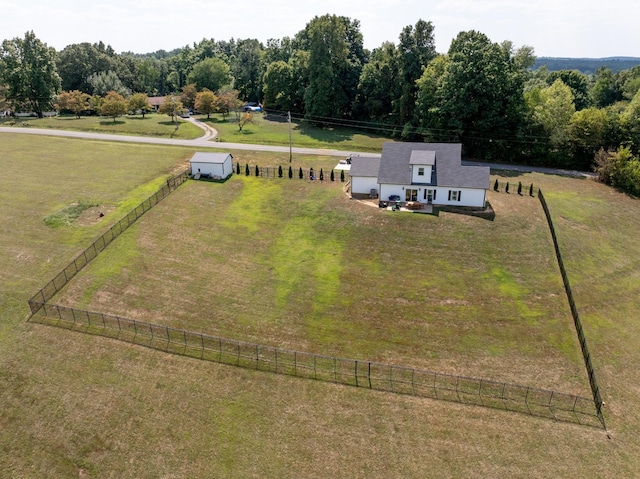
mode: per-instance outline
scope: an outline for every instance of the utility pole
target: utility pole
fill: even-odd
[[[291,115],[289,110],[288,112],[288,119],[289,131],[290,149],[290,163],[292,163],[292,142],[291,123]]]

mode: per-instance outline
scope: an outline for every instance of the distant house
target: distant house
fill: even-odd
[[[351,161],[351,189],[353,197],[379,197],[383,201],[395,201],[441,205],[465,206],[483,208],[486,204],[486,193],[490,185],[490,167],[462,166],[461,161],[462,144],[448,143],[384,143],[381,158],[353,157]]]
[[[152,108],[157,112],[161,106],[165,103],[167,97],[163,96],[156,96],[154,97],[150,97],[149,96],[148,101]]]
[[[232,155],[229,153],[220,153],[196,152],[190,160],[191,172],[194,178],[198,179],[202,177],[218,179],[224,179],[230,176],[233,172]]]

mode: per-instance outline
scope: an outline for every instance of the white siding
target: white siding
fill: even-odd
[[[378,190],[379,186],[377,182],[377,178],[369,177],[351,177],[351,189],[352,193],[361,194],[369,194],[372,189]]]
[[[229,155],[222,163],[200,162],[191,161],[191,171],[193,175],[199,172],[202,174],[208,174],[212,176],[218,176],[222,178],[226,178],[233,173],[233,168],[232,159]]]
[[[424,198],[424,191],[429,189],[436,190],[436,197],[432,204],[437,205],[466,206],[483,208],[485,205],[485,194],[486,190],[482,189],[438,187],[415,185],[400,185],[382,184],[380,187],[380,199],[384,201],[388,201],[390,195],[400,195],[400,201],[405,201],[407,188],[414,189],[418,189],[418,201],[424,203],[428,202]],[[460,191],[460,201],[449,200],[449,191]]]
[[[437,199],[434,203],[435,204],[458,206],[483,207],[485,206],[485,189],[457,188],[453,187],[451,188],[438,188]],[[460,201],[449,200],[449,191],[456,191],[460,192]]]
[[[429,165],[412,165],[412,183],[419,184],[431,183],[432,179],[432,167]],[[424,168],[424,175],[420,176],[419,173],[420,168]]]

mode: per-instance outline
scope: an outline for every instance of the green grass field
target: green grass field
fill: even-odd
[[[189,149],[1,135],[0,240],[0,379],[0,470],[9,478],[76,477],[523,477],[637,477],[640,473],[640,415],[637,409],[640,362],[637,309],[640,244],[639,202],[590,181],[534,174],[509,177],[542,187],[552,212],[606,404],[607,431],[495,410],[395,395],[241,369],[168,354],[117,341],[27,322],[27,299],[100,234],[184,164]],[[73,283],[63,299],[82,305],[114,304],[143,317],[208,324],[207,319],[188,318],[191,290],[178,290],[229,277],[224,293],[232,299],[215,304],[218,332],[250,339],[275,330],[291,345],[307,339],[300,349],[333,348],[335,352],[377,354],[391,362],[412,361],[450,371],[492,371],[501,378],[533,374],[528,380],[573,388],[586,387],[574,339],[561,324],[570,320],[536,200],[492,193],[490,199],[497,213],[495,222],[446,214],[438,218],[387,215],[335,193],[340,187],[285,180],[234,179],[223,185],[188,182],[147,215]],[[74,226],[48,227],[43,220],[81,200],[99,203],[108,213],[102,220],[80,217]],[[383,311],[408,317],[396,327],[398,341],[383,332],[391,319],[384,313],[367,325],[355,320],[344,335],[337,315],[321,328],[319,319],[344,308],[352,318]],[[415,304],[451,314],[446,328],[432,327],[433,335],[414,337],[422,322],[438,323],[436,315],[409,316]],[[288,158],[256,153],[233,152],[239,163],[284,164]],[[499,317],[487,318],[478,324],[453,320],[474,303],[473,312],[500,311]],[[434,249],[429,268],[404,269],[430,245]],[[336,159],[303,158],[300,164],[328,168]],[[391,308],[377,286],[388,281],[394,295]],[[454,254],[461,268],[450,267],[451,241],[459,242]],[[206,251],[198,262],[189,251],[195,244]],[[242,308],[240,324],[232,324],[233,307]],[[499,301],[488,301],[484,293],[497,291]],[[171,312],[168,297],[181,301]],[[149,250],[158,254],[157,260],[144,259]],[[207,268],[212,263],[223,264],[221,272]],[[315,314],[309,321],[299,317],[310,310]],[[270,300],[250,293],[269,292]],[[248,267],[253,276],[236,273]],[[276,324],[283,315],[291,324]],[[275,343],[275,333],[263,342]],[[564,369],[545,369],[560,363]]]
[[[348,199],[340,184],[283,179],[267,180],[238,176],[222,185],[190,181],[148,214],[93,263],[66,290],[60,299],[62,304],[235,339],[327,355],[363,359],[560,390],[589,396],[582,365],[547,229],[538,200],[525,197],[491,197],[498,209],[496,222],[460,216],[391,215]]]
[[[0,126],[9,126],[65,130],[84,131],[98,133],[102,133],[182,139],[194,139],[203,135],[203,130],[192,124],[179,118],[177,120],[178,128],[168,115],[148,114],[144,117],[137,115],[127,115],[116,118],[91,116],[77,118],[73,116],[62,116],[47,118],[8,118],[0,120]]]
[[[385,137],[366,130],[332,127],[321,128],[304,121],[293,120],[291,130],[291,142],[294,147],[321,148],[327,148],[358,151],[380,152],[385,141],[391,141],[390,137]],[[209,120],[204,115],[197,118],[216,129],[221,142],[283,145],[289,145],[289,124],[284,118],[256,112],[253,116],[253,122],[245,125],[240,132],[235,115],[229,115],[225,118],[218,114],[212,115]]]

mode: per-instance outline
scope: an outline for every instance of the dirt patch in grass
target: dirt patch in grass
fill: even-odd
[[[112,205],[98,205],[85,209],[78,217],[76,223],[79,226],[89,226],[94,225],[99,222],[104,220],[105,217],[116,210],[116,206]]]

